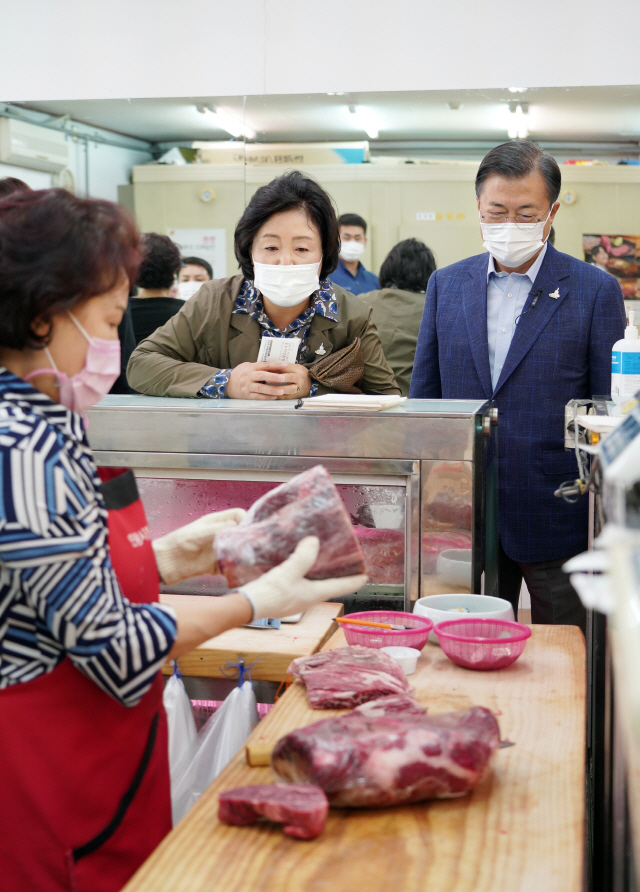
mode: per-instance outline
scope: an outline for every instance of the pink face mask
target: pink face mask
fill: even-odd
[[[83,413],[96,404],[108,393],[121,371],[120,343],[118,339],[110,340],[90,337],[70,311],[69,316],[88,342],[88,347],[84,366],[79,372],[70,377],[64,372],[57,369],[49,350],[45,346],[45,353],[52,368],[43,368],[31,372],[25,377],[25,381],[39,374],[50,373],[57,375],[59,391],[59,402],[71,411]]]

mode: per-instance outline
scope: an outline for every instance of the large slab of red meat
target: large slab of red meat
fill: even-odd
[[[221,822],[234,825],[247,825],[255,823],[260,817],[265,817],[271,821],[284,824],[283,831],[289,836],[301,839],[312,839],[319,835],[324,828],[329,806],[324,790],[308,784],[277,784],[255,785],[242,787],[223,792],[220,796],[218,817]]]
[[[350,520],[339,494],[324,466],[316,466],[272,490],[255,502],[239,526],[219,533],[216,538],[215,547],[218,563],[230,586],[235,588],[255,579],[290,556],[299,541],[308,536],[317,536],[320,541],[320,552],[317,560],[306,576],[312,580],[355,575],[366,572],[364,558]]]
[[[371,718],[356,710],[336,718],[326,719],[289,733],[278,741],[272,755],[272,766],[277,776],[285,781],[315,784],[324,790],[332,807],[380,807],[417,802],[434,798],[451,798],[466,794],[478,784],[484,776],[491,755],[499,744],[499,726],[492,712],[482,707],[473,707],[466,710],[430,716],[410,713],[392,714]]]
[[[405,531],[360,527],[356,527],[355,531],[365,559],[366,569],[371,584],[403,584],[404,580],[405,545]]]
[[[298,658],[291,663],[287,672],[305,683],[310,704],[314,709],[349,708],[386,695],[408,695],[412,690],[401,667],[386,654],[376,649],[354,645]]]

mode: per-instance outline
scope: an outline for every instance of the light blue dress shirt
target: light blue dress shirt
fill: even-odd
[[[496,271],[493,256],[489,255],[487,278],[487,331],[492,384],[494,391],[507,357],[516,326],[516,321],[523,310],[527,297],[538,274],[547,250],[546,241],[544,248],[526,273],[521,274]]]

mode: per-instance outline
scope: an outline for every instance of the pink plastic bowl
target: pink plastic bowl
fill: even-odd
[[[389,611],[371,611],[348,614],[346,618],[404,625],[412,628],[403,630],[386,630],[361,626],[340,625],[344,631],[346,640],[349,645],[360,645],[377,649],[388,646],[405,646],[421,650],[426,643],[430,632],[433,628],[433,622],[428,618],[409,613]]]
[[[440,622],[435,629],[443,651],[456,664],[466,668],[478,670],[490,670],[503,668],[515,662],[522,653],[527,640],[531,634],[531,628],[515,622],[504,620],[461,618]]]

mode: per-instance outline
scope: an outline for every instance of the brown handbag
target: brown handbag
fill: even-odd
[[[309,367],[309,372],[312,379],[335,392],[356,394],[364,392],[356,385],[364,379],[364,360],[360,340],[357,336],[352,343],[320,360]]]

